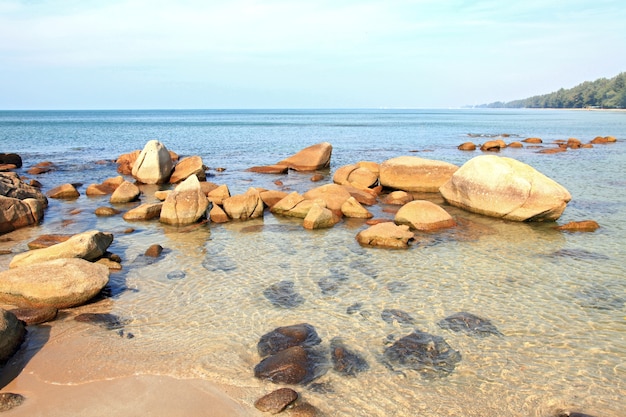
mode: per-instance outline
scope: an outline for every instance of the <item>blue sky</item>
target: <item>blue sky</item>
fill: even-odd
[[[513,100],[575,86],[584,81],[603,77],[610,78],[626,70],[626,9],[623,0],[509,0],[375,0],[175,0],[0,0],[0,109],[259,108],[441,108]]]

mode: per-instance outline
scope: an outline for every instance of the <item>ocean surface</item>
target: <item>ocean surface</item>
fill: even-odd
[[[135,374],[161,374],[184,378],[203,378],[242,388],[248,404],[277,386],[254,378],[253,367],[261,360],[255,347],[261,336],[277,327],[300,323],[312,324],[323,341],[318,349],[328,352],[330,340],[337,336],[368,361],[369,370],[348,378],[329,369],[306,387],[297,387],[305,399],[330,416],[553,416],[561,412],[580,412],[603,417],[618,417],[626,414],[626,112],[468,109],[464,110],[209,110],[113,111],[0,111],[0,152],[17,152],[25,161],[21,174],[37,163],[51,160],[57,169],[35,177],[46,191],[63,183],[80,183],[82,196],[73,201],[51,200],[42,225],[3,235],[0,248],[16,253],[27,249],[26,243],[43,233],[77,233],[93,229],[115,233],[110,251],[122,257],[123,270],[113,272],[103,300],[62,314],[51,326],[48,343],[67,345],[68,356],[59,358],[58,371],[38,376],[53,384],[71,384]],[[608,134],[617,137],[617,143],[555,154],[541,154],[532,145],[519,149],[506,148],[498,154],[524,161],[568,189],[573,198],[557,223],[515,223],[476,215],[443,205],[463,226],[440,234],[420,234],[409,250],[390,250],[360,247],[354,236],[367,227],[362,220],[345,220],[328,230],[306,231],[298,219],[277,217],[267,211],[263,219],[177,228],[154,222],[125,222],[121,216],[102,218],[92,214],[97,207],[109,205],[108,197],[92,198],[83,195],[86,186],[117,175],[115,159],[156,139],[181,156],[199,155],[209,168],[207,181],[227,185],[233,195],[254,187],[302,192],[331,181],[336,168],[363,160],[381,162],[396,156],[411,155],[461,165],[482,152],[461,152],[456,147],[467,140],[479,143],[501,135],[508,142],[539,136],[549,148],[555,140],[575,137],[584,142]],[[463,358],[446,378],[423,378],[416,371],[391,369],[384,362],[383,352],[393,342],[416,329],[443,337]],[[333,144],[331,165],[320,183],[311,183],[312,172],[265,175],[245,171],[251,166],[271,164],[320,141]],[[479,338],[441,328],[437,322],[462,310],[490,320],[502,334]],[[265,289],[280,281],[291,281],[301,303],[292,308],[275,307],[264,295]],[[78,312],[113,313],[122,319],[124,328],[111,330],[72,320]],[[602,227],[593,233],[564,233],[553,226],[591,218]],[[384,309],[400,309],[414,318],[413,324],[382,320]],[[142,254],[154,242],[166,248],[160,258],[150,263]],[[377,218],[392,218],[381,204],[369,208]],[[141,202],[154,201],[155,186],[145,186]],[[0,267],[6,268],[12,255],[0,255]],[[444,204],[437,194],[420,197]],[[125,211],[137,204],[118,207]]]

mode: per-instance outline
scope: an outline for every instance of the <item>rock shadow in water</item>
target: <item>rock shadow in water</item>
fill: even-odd
[[[503,336],[501,332],[488,320],[466,312],[459,312],[445,318],[438,322],[439,327],[456,332],[466,333],[472,336],[481,337],[486,337],[492,335]]]
[[[619,310],[623,309],[626,303],[626,299],[617,295],[607,288],[598,284],[590,284],[574,294],[574,296],[582,307],[603,310]]]
[[[274,306],[284,308],[294,308],[304,303],[305,299],[294,290],[294,282],[285,280],[283,280],[271,285],[264,290],[263,294]]]

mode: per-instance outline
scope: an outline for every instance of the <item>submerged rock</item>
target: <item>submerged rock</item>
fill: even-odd
[[[340,338],[333,338],[330,343],[331,357],[334,371],[346,376],[356,376],[357,373],[365,371],[370,368],[367,361],[360,355],[349,350]]]
[[[323,356],[311,349],[308,349],[301,346],[293,346],[263,359],[260,363],[255,366],[254,371],[255,377],[263,380],[267,380],[274,383],[295,384],[306,384],[325,373],[325,361]]]
[[[439,327],[457,332],[467,333],[474,336],[481,337],[486,337],[492,335],[502,336],[502,334],[489,320],[481,318],[470,313],[464,312],[459,312],[447,317],[439,322],[438,323]]]
[[[405,369],[417,371],[422,377],[427,378],[444,377],[449,375],[455,368],[456,364],[461,361],[461,354],[457,351],[451,348],[448,344],[442,337],[419,331],[414,332],[400,339],[384,350],[384,358],[387,363],[393,370],[400,371]]]
[[[130,323],[130,320],[121,318],[119,316],[109,313],[84,313],[76,316],[75,321],[96,325],[101,327],[107,330],[115,330],[123,328],[126,324]]]
[[[299,396],[297,392],[290,388],[280,388],[258,399],[254,404],[257,409],[263,412],[268,412],[272,414],[276,414],[281,412],[288,406],[298,399]]]
[[[264,290],[263,295],[275,306],[285,308],[293,308],[302,304],[305,300],[301,295],[294,291],[294,283],[291,281],[283,280],[270,286]]]
[[[21,405],[25,401],[25,397],[20,394],[10,393],[0,393],[0,412],[8,411],[12,409]]]
[[[391,324],[395,321],[400,324],[404,324],[411,325],[415,323],[415,320],[407,313],[401,310],[395,309],[384,309],[381,314],[381,318],[386,322]]]
[[[301,324],[279,327],[261,337],[257,345],[257,349],[260,356],[263,357],[270,355],[294,346],[311,347],[320,344],[321,340],[318,335],[313,325],[302,323]]]

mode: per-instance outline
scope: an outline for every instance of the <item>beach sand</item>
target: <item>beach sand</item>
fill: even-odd
[[[199,379],[180,379],[165,375],[131,374],[114,376],[106,375],[87,378],[89,372],[81,361],[77,361],[77,368],[67,369],[67,358],[73,354],[64,343],[47,343],[49,328],[44,326],[30,327],[28,339],[21,349],[0,371],[0,392],[10,392],[23,395],[26,399],[23,404],[2,414],[8,417],[34,416],[61,417],[81,416],[85,417],[116,416],[132,417],[136,416],[173,417],[180,416],[241,417],[261,415],[251,403],[239,402],[234,398],[243,398],[247,396],[239,387],[230,387]],[[76,383],[64,382],[72,379],[85,382]],[[94,363],[98,362],[97,358],[93,358]]]

